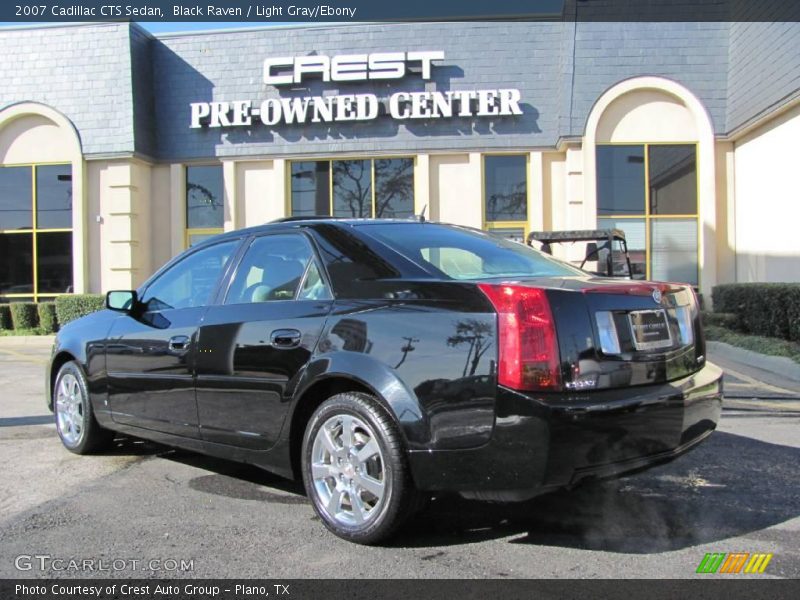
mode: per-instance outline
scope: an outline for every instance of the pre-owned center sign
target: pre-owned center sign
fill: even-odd
[[[519,104],[521,97],[519,90],[507,88],[474,90],[395,92],[383,99],[372,93],[301,96],[286,98],[268,98],[258,103],[248,100],[197,102],[190,104],[192,128],[249,126],[258,121],[270,127],[281,124],[360,121],[370,121],[385,113],[395,120],[513,116],[523,114]],[[321,55],[269,58],[263,62],[263,82],[272,86],[301,85],[310,77],[336,83],[395,80],[418,74],[422,80],[431,80],[434,63],[444,60],[444,51],[415,51],[327,56]]]

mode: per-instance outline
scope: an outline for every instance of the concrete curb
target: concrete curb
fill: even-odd
[[[9,346],[28,346],[51,347],[55,339],[55,335],[43,335],[39,336],[0,336],[0,347]]]
[[[782,357],[766,355],[720,342],[712,341],[707,341],[708,354],[715,354],[732,361],[754,367],[800,384],[800,365],[786,357]],[[709,359],[713,362],[713,356]]]

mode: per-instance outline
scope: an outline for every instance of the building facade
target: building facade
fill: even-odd
[[[168,258],[206,236],[293,215],[404,217],[424,213],[428,218],[485,229],[520,240],[529,231],[619,227],[626,232],[636,277],[691,282],[706,294],[719,282],[800,280],[800,243],[794,227],[800,220],[800,23],[622,23],[543,21],[298,26],[153,36],[131,22],[10,29],[0,32],[0,175],[0,301],[46,300],[63,293],[135,288]],[[563,256],[574,260],[585,251],[576,247]]]

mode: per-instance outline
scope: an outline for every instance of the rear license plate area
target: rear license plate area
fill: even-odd
[[[637,350],[649,350],[665,348],[672,346],[672,340],[666,313],[664,309],[632,311],[628,315],[628,320],[634,345]]]

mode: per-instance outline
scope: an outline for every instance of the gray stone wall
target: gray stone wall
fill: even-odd
[[[99,25],[2,30],[0,38],[0,108],[23,101],[33,101],[45,104],[63,113],[77,127],[85,155],[127,152],[132,151],[134,141],[132,99],[131,57],[127,24],[97,24]]]
[[[716,134],[724,134],[800,93],[800,25],[796,22],[615,23],[582,21],[371,24],[340,26],[287,27],[154,37],[132,24],[100,24],[0,31],[0,52],[5,59],[0,65],[0,107],[26,100],[42,102],[64,113],[79,130],[85,154],[90,156],[133,153],[169,161],[252,155],[314,156],[343,152],[362,154],[385,152],[397,154],[442,150],[486,151],[553,147],[562,136],[582,136],[590,107],[605,90],[624,79],[641,75],[656,75],[676,80],[696,94],[710,114]],[[386,117],[360,123],[286,125],[269,128],[259,122],[248,128],[190,129],[190,102],[217,100],[252,100],[255,105],[270,97],[372,92],[383,98],[396,91],[469,90],[517,87],[522,93],[522,116],[498,118],[465,118],[398,122]],[[433,69],[433,81],[425,82],[413,74],[399,81],[344,84],[304,83],[300,89],[275,88],[262,83],[262,66],[264,57],[443,49],[446,61]],[[753,10],[758,3],[741,3],[740,11]]]
[[[730,45],[729,49],[730,63],[727,96],[727,129],[731,131],[743,125],[779,104],[800,96],[800,22],[738,22],[731,24]],[[757,8],[758,3],[750,3],[753,8]]]

